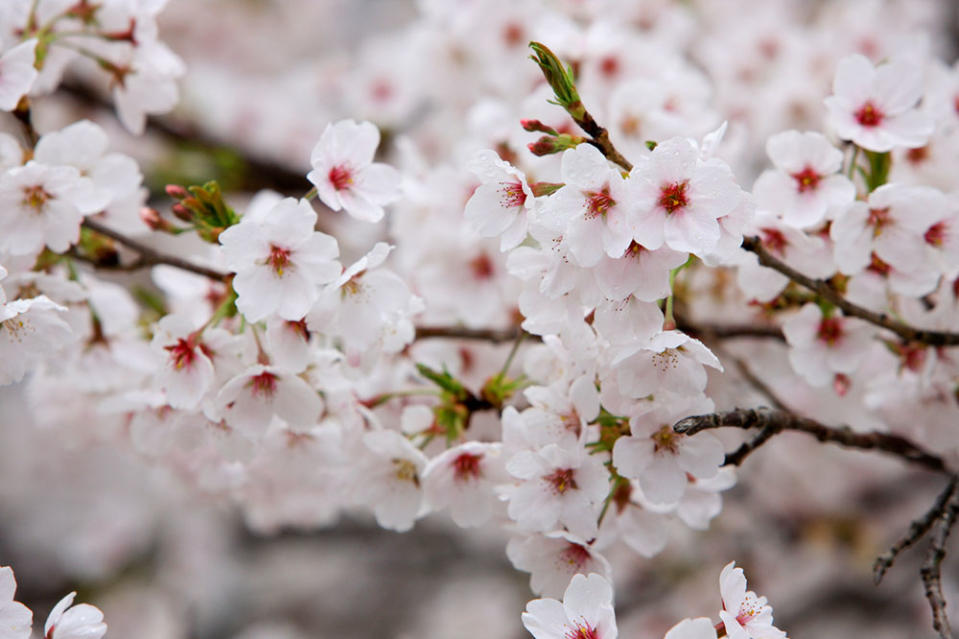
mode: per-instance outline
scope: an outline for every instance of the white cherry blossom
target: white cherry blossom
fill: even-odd
[[[312,152],[311,161],[313,168],[307,177],[316,187],[319,198],[334,211],[344,210],[354,218],[368,222],[378,222],[384,215],[384,206],[396,200],[399,195],[400,175],[392,166],[373,162],[374,155],[380,140],[379,130],[370,122],[357,123],[351,119],[328,124]]]
[[[838,64],[833,83],[833,95],[825,99],[829,122],[840,138],[852,141],[862,148],[876,152],[887,152],[896,147],[922,147],[934,129],[933,121],[916,107],[923,93],[923,76],[921,67],[912,60],[897,59],[876,67],[864,56],[856,54],[842,59]]]
[[[96,607],[85,603],[72,606],[77,592],[72,592],[59,601],[50,613],[44,627],[44,639],[100,639],[107,632],[107,626],[103,621],[103,613]]]
[[[534,196],[523,173],[505,161],[500,159],[494,151],[484,150],[477,153],[470,163],[470,170],[479,177],[482,182],[473,193],[465,207],[464,216],[468,224],[483,237],[501,237],[500,246],[501,250],[512,249],[525,239],[528,222],[525,212],[534,205]]]
[[[553,599],[540,599],[529,602],[522,616],[523,624],[535,639],[617,639],[618,633],[613,606],[613,592],[610,583],[600,575],[595,573],[588,576],[579,574],[573,577],[564,594],[563,602]]]
[[[335,238],[314,230],[317,215],[307,201],[287,198],[277,203],[269,212],[255,219],[245,219],[221,233],[219,238],[228,267],[237,274],[233,281],[233,288],[238,293],[237,308],[253,323],[274,314],[286,320],[301,320],[319,296],[319,286],[332,281],[339,275],[341,268],[336,259],[340,251]]]
[[[10,567],[0,567],[0,639],[30,639],[33,615],[31,610],[21,603],[14,600],[17,585],[13,571]]]
[[[720,576],[720,588],[724,609],[719,613],[725,628],[727,636],[731,639],[786,639],[786,633],[773,626],[772,608],[768,605],[766,597],[758,596],[753,592],[746,590],[747,583],[742,568],[735,568],[735,561],[725,566]]]
[[[29,39],[5,50],[0,57],[0,110],[11,111],[16,108],[21,98],[29,93],[38,75],[35,67],[37,39]]]

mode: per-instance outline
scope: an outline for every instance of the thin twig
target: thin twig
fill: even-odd
[[[919,541],[943,515],[949,501],[953,496],[959,483],[959,477],[953,475],[946,487],[940,494],[931,508],[921,517],[912,522],[907,533],[885,552],[877,558],[874,564],[874,579],[876,584],[880,583],[885,573],[893,564],[899,554]]]
[[[808,277],[783,262],[769,252],[757,237],[746,237],[743,242],[743,248],[756,254],[760,264],[777,271],[791,280],[817,294],[840,309],[848,316],[857,317],[875,325],[891,331],[907,341],[918,342],[933,346],[948,346],[959,345],[959,333],[934,331],[917,328],[894,319],[883,313],[878,313],[852,303],[845,298],[826,281]]]
[[[921,578],[925,588],[925,595],[929,602],[933,618],[933,626],[941,639],[953,639],[946,611],[946,605],[941,586],[941,565],[946,553],[945,546],[952,528],[956,522],[956,517],[959,510],[959,491],[953,491],[945,508],[936,522],[932,540],[926,558],[920,571]]]
[[[758,338],[786,341],[780,328],[775,326],[744,324],[694,324],[674,310],[674,317],[677,329],[694,336],[699,336],[706,340],[713,339]]]
[[[110,238],[129,249],[136,252],[138,256],[134,262],[126,266],[120,267],[114,265],[106,267],[116,270],[134,270],[160,264],[164,264],[188,271],[216,280],[225,281],[229,278],[230,274],[211,268],[196,264],[179,257],[162,253],[145,244],[131,238],[108,227],[93,219],[87,218],[82,222],[85,228]],[[86,260],[96,265],[95,260]]]
[[[706,430],[724,427],[753,428],[799,431],[811,435],[821,442],[835,443],[846,447],[867,450],[878,450],[937,472],[948,472],[943,459],[926,451],[901,436],[878,432],[858,433],[847,427],[830,427],[811,419],[782,411],[763,408],[751,409],[738,409],[726,412],[687,417],[674,424],[674,430],[679,433],[690,435]]]

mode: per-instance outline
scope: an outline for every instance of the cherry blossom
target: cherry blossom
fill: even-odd
[[[10,567],[0,567],[0,636],[4,639],[30,639],[33,613],[23,604],[13,600],[17,586],[13,571]]]
[[[560,597],[575,575],[597,573],[607,579],[611,579],[612,569],[607,560],[593,547],[585,541],[565,532],[559,531],[542,535],[536,534],[512,537],[506,548],[507,555],[515,568],[530,573],[530,588],[534,593],[548,597]]]
[[[383,206],[392,203],[399,195],[400,176],[397,171],[389,165],[373,162],[373,157],[380,140],[379,130],[370,122],[357,123],[351,119],[328,124],[312,152],[311,161],[313,168],[307,177],[316,186],[319,197],[325,204],[335,211],[342,209],[355,218],[368,222],[378,222],[384,215]]]
[[[108,627],[103,621],[103,613],[97,608],[89,604],[79,604],[73,607],[73,602],[77,593],[72,592],[59,601],[50,613],[44,627],[44,638],[49,639],[98,639],[106,633]]]
[[[363,435],[363,453],[358,462],[358,480],[354,484],[356,500],[372,508],[378,524],[386,528],[402,532],[410,529],[416,519],[427,511],[428,507],[425,503],[421,478],[427,462],[425,456],[404,437],[395,431],[374,431]]]
[[[468,527],[481,525],[490,519],[498,502],[493,487],[505,479],[505,471],[500,454],[501,445],[476,442],[467,442],[461,445],[451,448],[430,460],[423,472],[423,486],[427,500],[434,511],[449,507],[452,519],[459,526]]]
[[[732,639],[785,639],[786,633],[773,626],[772,608],[768,605],[766,597],[757,596],[754,592],[746,590],[746,580],[742,568],[735,568],[735,561],[725,566],[720,576],[720,588],[724,609],[719,613],[728,636]]]
[[[825,99],[829,123],[842,139],[851,140],[860,147],[874,152],[887,152],[898,146],[913,148],[923,146],[933,131],[933,122],[915,106],[922,96],[922,71],[914,62],[904,59],[891,61],[876,68],[865,56],[857,54],[842,59],[837,66],[833,86],[833,95]]]
[[[501,237],[500,250],[508,250],[513,248],[525,239],[528,222],[524,213],[533,205],[534,196],[523,174],[508,163],[500,159],[493,151],[485,150],[477,153],[470,163],[470,168],[482,181],[468,201],[464,213],[465,219],[482,237]]]
[[[855,199],[855,187],[849,179],[838,173],[842,167],[843,155],[819,133],[811,132],[786,131],[769,138],[766,146],[768,155],[777,169],[764,171],[752,188],[758,207],[781,214],[785,224],[795,228],[808,228],[822,222],[831,208],[847,206]]]
[[[15,109],[22,98],[29,93],[38,75],[35,67],[37,39],[30,39],[19,43],[4,51],[0,58],[0,110],[11,111]]]
[[[595,573],[588,576],[575,575],[566,589],[562,603],[555,599],[538,599],[527,603],[527,610],[522,616],[523,624],[535,639],[616,639],[618,634],[612,602],[613,594],[610,584],[601,576]]]
[[[660,143],[646,159],[631,172],[629,181],[633,188],[638,215],[633,238],[640,244],[650,249],[657,249],[665,243],[671,250],[702,254],[715,248],[721,238],[721,229],[717,220],[733,212],[739,204],[743,196],[728,167],[722,161],[714,159],[703,161],[697,146],[691,139],[673,138]]]
[[[96,189],[92,181],[71,166],[47,165],[32,161],[23,166],[10,169],[0,176],[0,251],[16,255],[36,255],[45,245],[54,251],[63,252],[78,240],[80,224],[84,216],[101,210],[108,203],[108,197]]]
[[[236,274],[232,284],[238,295],[237,308],[251,321],[256,322],[275,314],[286,320],[301,320],[319,296],[319,285],[333,281],[340,273],[340,264],[335,260],[340,252],[335,238],[314,230],[317,215],[307,201],[287,198],[279,202],[264,216],[244,220],[220,234],[219,238],[227,264]]]
[[[873,337],[873,330],[861,319],[844,317],[837,312],[826,315],[814,303],[805,305],[783,325],[783,331],[787,341],[790,345],[789,360],[795,370],[814,386],[822,386],[833,381],[837,374],[848,375],[856,371],[865,357],[868,346]]]
[[[564,152],[561,169],[565,186],[550,196],[539,219],[548,228],[562,234],[572,256],[581,267],[592,267],[605,255],[616,258],[621,257],[632,239],[634,223],[633,202],[634,198],[622,177],[596,148],[586,143]]]

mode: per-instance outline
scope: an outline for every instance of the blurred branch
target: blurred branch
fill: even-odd
[[[920,572],[921,578],[925,588],[925,593],[930,605],[933,618],[933,627],[938,632],[941,639],[953,639],[946,611],[946,605],[941,586],[941,564],[945,556],[945,545],[952,529],[956,522],[956,517],[959,510],[959,494],[954,489],[945,507],[936,521],[933,539]]]
[[[523,332],[521,328],[497,329],[474,329],[457,326],[418,326],[416,330],[416,339],[439,338],[475,340],[503,343],[516,340]],[[540,336],[532,336],[538,339]]]
[[[246,190],[252,191],[268,188],[299,197],[309,186],[304,173],[300,173],[277,164],[253,156],[243,149],[228,144],[210,135],[194,124],[183,119],[168,116],[164,117],[149,117],[147,121],[147,131],[174,142],[212,150],[226,150],[242,160],[244,166],[243,185]],[[83,82],[67,80],[59,86],[58,93],[66,95],[84,106],[113,112],[113,105],[97,91]]]
[[[216,280],[225,281],[232,275],[215,269],[196,264],[182,258],[157,251],[151,247],[114,230],[93,219],[87,218],[83,220],[83,227],[107,237],[137,253],[138,257],[135,261],[127,265],[103,264],[94,259],[80,255],[75,251],[71,252],[71,256],[92,264],[96,267],[114,270],[135,270],[161,264],[164,264]]]

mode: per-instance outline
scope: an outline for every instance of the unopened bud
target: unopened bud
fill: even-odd
[[[173,214],[179,219],[186,222],[193,222],[193,216],[191,212],[187,207],[180,203],[175,203],[171,208]]]
[[[177,230],[173,224],[161,216],[157,210],[151,207],[144,207],[139,210],[140,218],[151,230],[163,232],[173,232]]]
[[[186,189],[182,186],[175,184],[168,184],[165,188],[165,193],[172,198],[177,200],[181,200],[189,196],[189,194]]]
[[[528,145],[529,150],[535,155],[540,156],[548,155],[558,153],[570,148],[572,148],[585,141],[584,138],[567,134],[561,134],[557,136],[545,135],[535,142]]]
[[[554,129],[543,123],[539,120],[533,119],[524,119],[520,121],[523,129],[530,132],[540,132],[555,136],[559,133]]]

